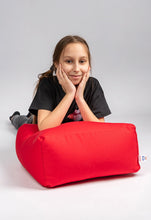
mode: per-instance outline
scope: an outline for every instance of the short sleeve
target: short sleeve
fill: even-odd
[[[97,118],[105,117],[106,116],[110,114],[111,114],[111,112],[106,100],[103,89],[102,88],[98,80],[94,78],[93,79],[93,85],[94,83],[93,87],[91,103],[92,103],[92,109],[91,109]]]
[[[43,109],[52,111],[53,109],[54,102],[53,99],[54,95],[53,86],[50,80],[48,79],[50,78],[43,78],[40,82],[36,93],[34,98],[29,108],[29,112],[30,112],[35,115],[37,115],[37,113],[39,109]]]

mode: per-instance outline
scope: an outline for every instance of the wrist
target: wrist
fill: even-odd
[[[84,97],[82,96],[75,96],[75,99],[77,103],[81,103],[85,102]]]
[[[67,90],[64,92],[68,95],[75,96],[76,90],[76,88],[74,87],[72,88]]]
[[[65,97],[66,96],[68,98],[74,99],[75,93],[73,92],[69,92],[71,93],[66,93]]]

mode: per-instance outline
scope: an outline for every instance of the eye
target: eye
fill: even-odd
[[[81,60],[80,63],[85,63],[87,61],[85,60]]]
[[[65,62],[70,64],[72,61],[73,60],[65,60]]]

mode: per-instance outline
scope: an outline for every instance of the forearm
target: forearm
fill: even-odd
[[[72,102],[74,98],[74,95],[70,94],[66,94],[60,102],[53,111],[49,111],[47,115],[44,117],[42,117],[38,116],[38,126],[39,130],[41,130],[54,127],[59,126],[62,122]]]
[[[76,102],[78,106],[82,116],[84,122],[85,121],[89,121],[100,122],[104,122],[104,118],[100,119],[97,118],[91,110],[88,105],[84,99],[85,98],[76,98]]]

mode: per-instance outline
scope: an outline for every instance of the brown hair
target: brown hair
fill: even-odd
[[[82,37],[75,35],[69,35],[64,37],[57,43],[57,44],[54,51],[53,56],[53,63],[49,70],[45,72],[38,75],[38,79],[39,79],[35,89],[35,93],[37,89],[41,80],[45,77],[51,77],[49,76],[53,77],[53,72],[55,71],[56,73],[56,68],[54,64],[57,63],[58,65],[60,57],[63,50],[68,44],[73,43],[81,43],[85,45],[87,49],[89,62],[91,68],[91,56],[88,44],[87,43]]]

